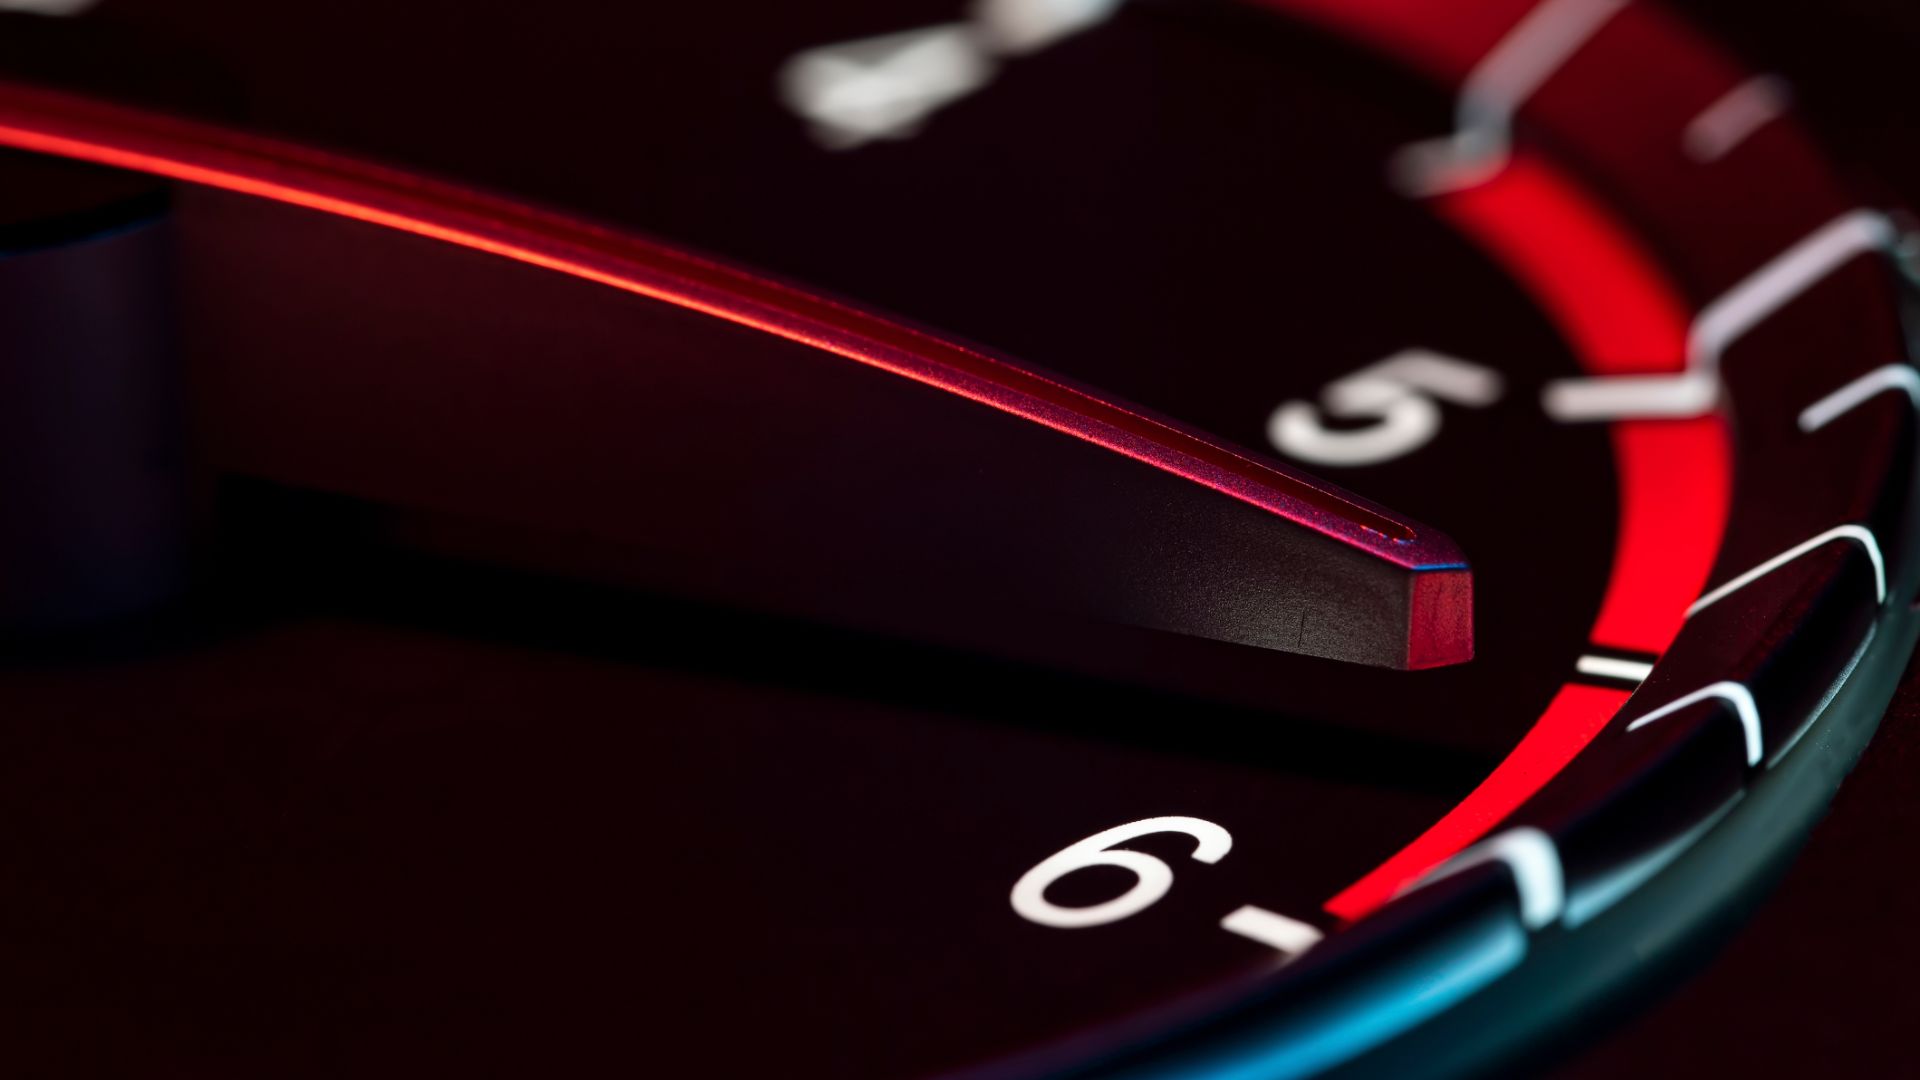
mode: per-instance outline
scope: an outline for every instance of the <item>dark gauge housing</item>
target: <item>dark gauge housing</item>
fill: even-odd
[[[1394,0],[1104,4],[570,5],[564,10],[350,0],[321,9],[205,0],[121,0],[70,20],[26,19],[0,61],[0,184],[18,184],[5,328],[15,344],[0,539],[21,575],[1,580],[1,848],[22,885],[0,889],[10,1044],[22,1073],[374,1074],[640,1071],[660,1075],[1445,1075],[1540,1059],[1564,1034],[1665,979],[1786,857],[1871,733],[1914,642],[1913,401],[1903,216],[1853,197],[1772,89],[1663,7],[1598,0],[1490,0],[1453,10]]]

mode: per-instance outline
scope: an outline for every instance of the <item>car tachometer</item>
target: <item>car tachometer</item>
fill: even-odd
[[[23,15],[0,60],[9,231],[3,544],[20,573],[0,588],[13,656],[1,675],[12,886],[0,891],[16,1052],[50,1071],[344,1072],[644,1070],[657,1075],[1434,1075],[1511,1060],[1653,979],[1784,860],[1867,740],[1914,645],[1912,244],[1901,209],[1854,197],[1793,118],[1782,81],[1743,67],[1664,8],[1612,1],[1071,3],[507,7],[116,2],[63,19]]]

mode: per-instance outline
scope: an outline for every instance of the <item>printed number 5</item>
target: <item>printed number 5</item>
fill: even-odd
[[[1213,823],[1192,817],[1166,816],[1145,819],[1107,829],[1067,847],[1034,866],[1014,885],[1010,899],[1015,912],[1032,922],[1056,928],[1092,927],[1125,919],[1153,905],[1171,889],[1174,872],[1163,860],[1142,852],[1113,849],[1116,845],[1154,833],[1182,833],[1198,841],[1191,857],[1205,863],[1216,863],[1230,851],[1233,842],[1228,831]],[[1057,905],[1045,899],[1046,888],[1076,870],[1100,866],[1114,867],[1135,874],[1135,883],[1119,897],[1092,906],[1072,908]]]
[[[1499,399],[1502,387],[1500,376],[1490,369],[1421,349],[1407,349],[1327,385],[1321,393],[1322,407],[1293,399],[1282,404],[1269,419],[1268,436],[1275,447],[1288,456],[1317,465],[1360,466],[1383,463],[1420,449],[1438,433],[1441,417],[1436,399],[1473,407],[1486,407]],[[1323,409],[1326,415],[1347,420],[1373,419],[1374,423],[1352,428],[1327,428],[1321,421]]]

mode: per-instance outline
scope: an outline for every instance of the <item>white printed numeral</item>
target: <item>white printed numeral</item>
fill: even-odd
[[[1503,389],[1500,375],[1491,369],[1422,349],[1408,349],[1333,382],[1322,391],[1320,406],[1296,400],[1283,403],[1272,415],[1267,428],[1270,441],[1284,455],[1317,465],[1362,466],[1384,463],[1414,452],[1432,440],[1439,431],[1442,416],[1436,400],[1480,408],[1497,402]],[[1372,419],[1373,423],[1353,428],[1330,428],[1323,423],[1323,415],[1345,420]]]
[[[1121,0],[977,0],[973,6],[973,21],[984,30],[996,51],[1009,54],[1030,53],[1088,29],[1109,18],[1119,6]]]
[[[1014,911],[1031,922],[1055,928],[1084,928],[1115,922],[1136,914],[1160,900],[1172,888],[1173,870],[1162,860],[1146,853],[1116,848],[1115,845],[1156,833],[1178,833],[1193,837],[1197,843],[1191,857],[1206,864],[1216,863],[1232,849],[1231,835],[1218,824],[1191,817],[1167,816],[1145,819],[1107,829],[1067,847],[1031,868],[1013,887],[1010,899]],[[1133,885],[1114,899],[1084,907],[1063,907],[1046,899],[1047,888],[1077,870],[1103,866],[1124,870],[1136,876]]]
[[[985,87],[995,75],[1001,59],[1019,58],[1089,29],[1114,15],[1122,0],[975,0],[968,21],[826,45],[797,53],[783,67],[778,78],[783,99],[791,110],[811,122],[816,141],[830,150],[847,150],[878,140],[911,138],[934,112]]]
[[[0,10],[20,12],[56,17],[68,17],[78,15],[95,6],[100,0],[0,0]]]
[[[782,69],[779,80],[783,98],[791,110],[812,122],[817,139],[832,149],[846,149],[879,139],[901,139],[913,135],[930,114],[986,85],[994,73],[995,61],[982,50],[973,29],[965,24],[953,24],[874,37],[811,49],[793,56]]]

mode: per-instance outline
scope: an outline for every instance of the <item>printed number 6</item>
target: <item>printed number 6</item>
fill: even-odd
[[[1145,819],[1107,829],[1067,847],[1034,866],[1014,885],[1010,899],[1014,911],[1031,922],[1058,928],[1082,928],[1114,922],[1136,914],[1161,899],[1172,886],[1173,870],[1161,859],[1139,851],[1113,850],[1114,846],[1147,835],[1166,832],[1187,834],[1198,841],[1191,858],[1208,864],[1216,863],[1230,851],[1233,842],[1228,831],[1213,823],[1192,817],[1168,816]],[[1049,886],[1076,870],[1105,865],[1129,871],[1137,878],[1131,888],[1114,899],[1088,907],[1066,908],[1047,901],[1044,894]]]

